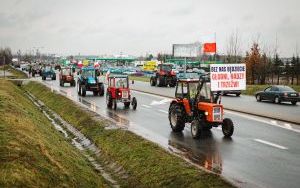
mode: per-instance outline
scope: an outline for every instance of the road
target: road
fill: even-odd
[[[215,128],[201,136],[199,140],[192,139],[190,132],[190,126],[187,124],[182,134],[173,133],[169,125],[168,116],[169,98],[134,91],[133,94],[138,100],[138,107],[136,111],[129,109],[124,109],[123,105],[119,103],[116,111],[106,108],[105,97],[93,97],[91,92],[87,92],[87,96],[83,98],[77,96],[76,88],[70,87],[60,87],[58,80],[54,81],[41,81],[41,78],[34,78],[49,87],[60,92],[71,99],[84,105],[94,111],[106,117],[113,119],[121,126],[127,127],[131,131],[143,137],[156,143],[170,151],[175,153],[208,170],[219,174],[240,187],[299,187],[300,181],[299,177],[300,171],[300,131],[299,126],[256,116],[248,115],[226,110],[225,116],[231,118],[235,125],[235,131],[232,139],[225,139],[222,132],[219,128]],[[160,88],[163,92],[166,88]]]
[[[222,102],[225,108],[228,109],[244,112],[256,115],[259,115],[277,119],[291,122],[295,123],[300,124],[300,102],[296,105],[292,105],[291,103],[287,103],[275,104],[271,102],[257,102],[254,96],[250,96],[242,95],[239,97],[227,95],[222,97]],[[175,92],[175,88],[163,87],[150,87],[149,83],[139,81],[135,81],[131,86],[133,89],[161,95],[170,97],[174,97]]]

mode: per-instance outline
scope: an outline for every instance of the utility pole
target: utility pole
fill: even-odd
[[[3,67],[4,73],[4,80],[5,78],[5,54],[3,54],[3,58],[4,68]]]

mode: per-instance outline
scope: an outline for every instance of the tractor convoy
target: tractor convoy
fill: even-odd
[[[187,123],[189,123],[191,128],[191,134],[194,139],[198,139],[204,131],[220,126],[225,137],[232,137],[234,130],[234,126],[232,120],[228,118],[224,118],[224,111],[223,106],[221,103],[221,96],[222,92],[211,92],[210,79],[209,74],[202,74],[197,78],[177,78],[176,73],[172,71],[172,64],[159,64],[154,74],[150,79],[150,85],[153,86],[163,87],[164,86],[175,87],[175,97],[170,104],[168,114],[169,123],[173,132],[182,132],[184,129]],[[112,75],[108,72],[106,76],[107,81],[106,96],[106,102],[107,108],[117,110],[117,103],[123,103],[125,108],[129,108],[131,105],[133,110],[137,110],[137,100],[132,94],[130,89],[129,78],[127,75]],[[85,97],[88,91],[92,92],[94,96],[104,96],[105,92],[104,81],[99,81],[100,71],[96,67],[82,67],[77,73],[77,89],[78,95]],[[67,66],[59,68],[59,85],[63,88],[67,82],[72,87],[76,87],[75,75],[74,77],[75,69]],[[54,70],[51,66],[45,66],[43,69],[37,66],[32,68],[32,75],[41,74],[43,80],[50,78],[56,81],[56,74]]]

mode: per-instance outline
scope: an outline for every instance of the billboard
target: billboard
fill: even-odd
[[[202,46],[201,43],[197,42],[196,43],[184,44],[173,44],[172,50],[174,58],[175,57],[199,57],[201,54],[201,50]]]
[[[246,65],[244,64],[212,64],[211,63],[210,68],[211,90],[214,91],[237,90],[245,90],[246,88]]]

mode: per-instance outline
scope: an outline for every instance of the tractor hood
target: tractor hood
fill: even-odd
[[[87,82],[90,84],[95,84],[96,82],[94,77],[90,76],[87,77]]]

